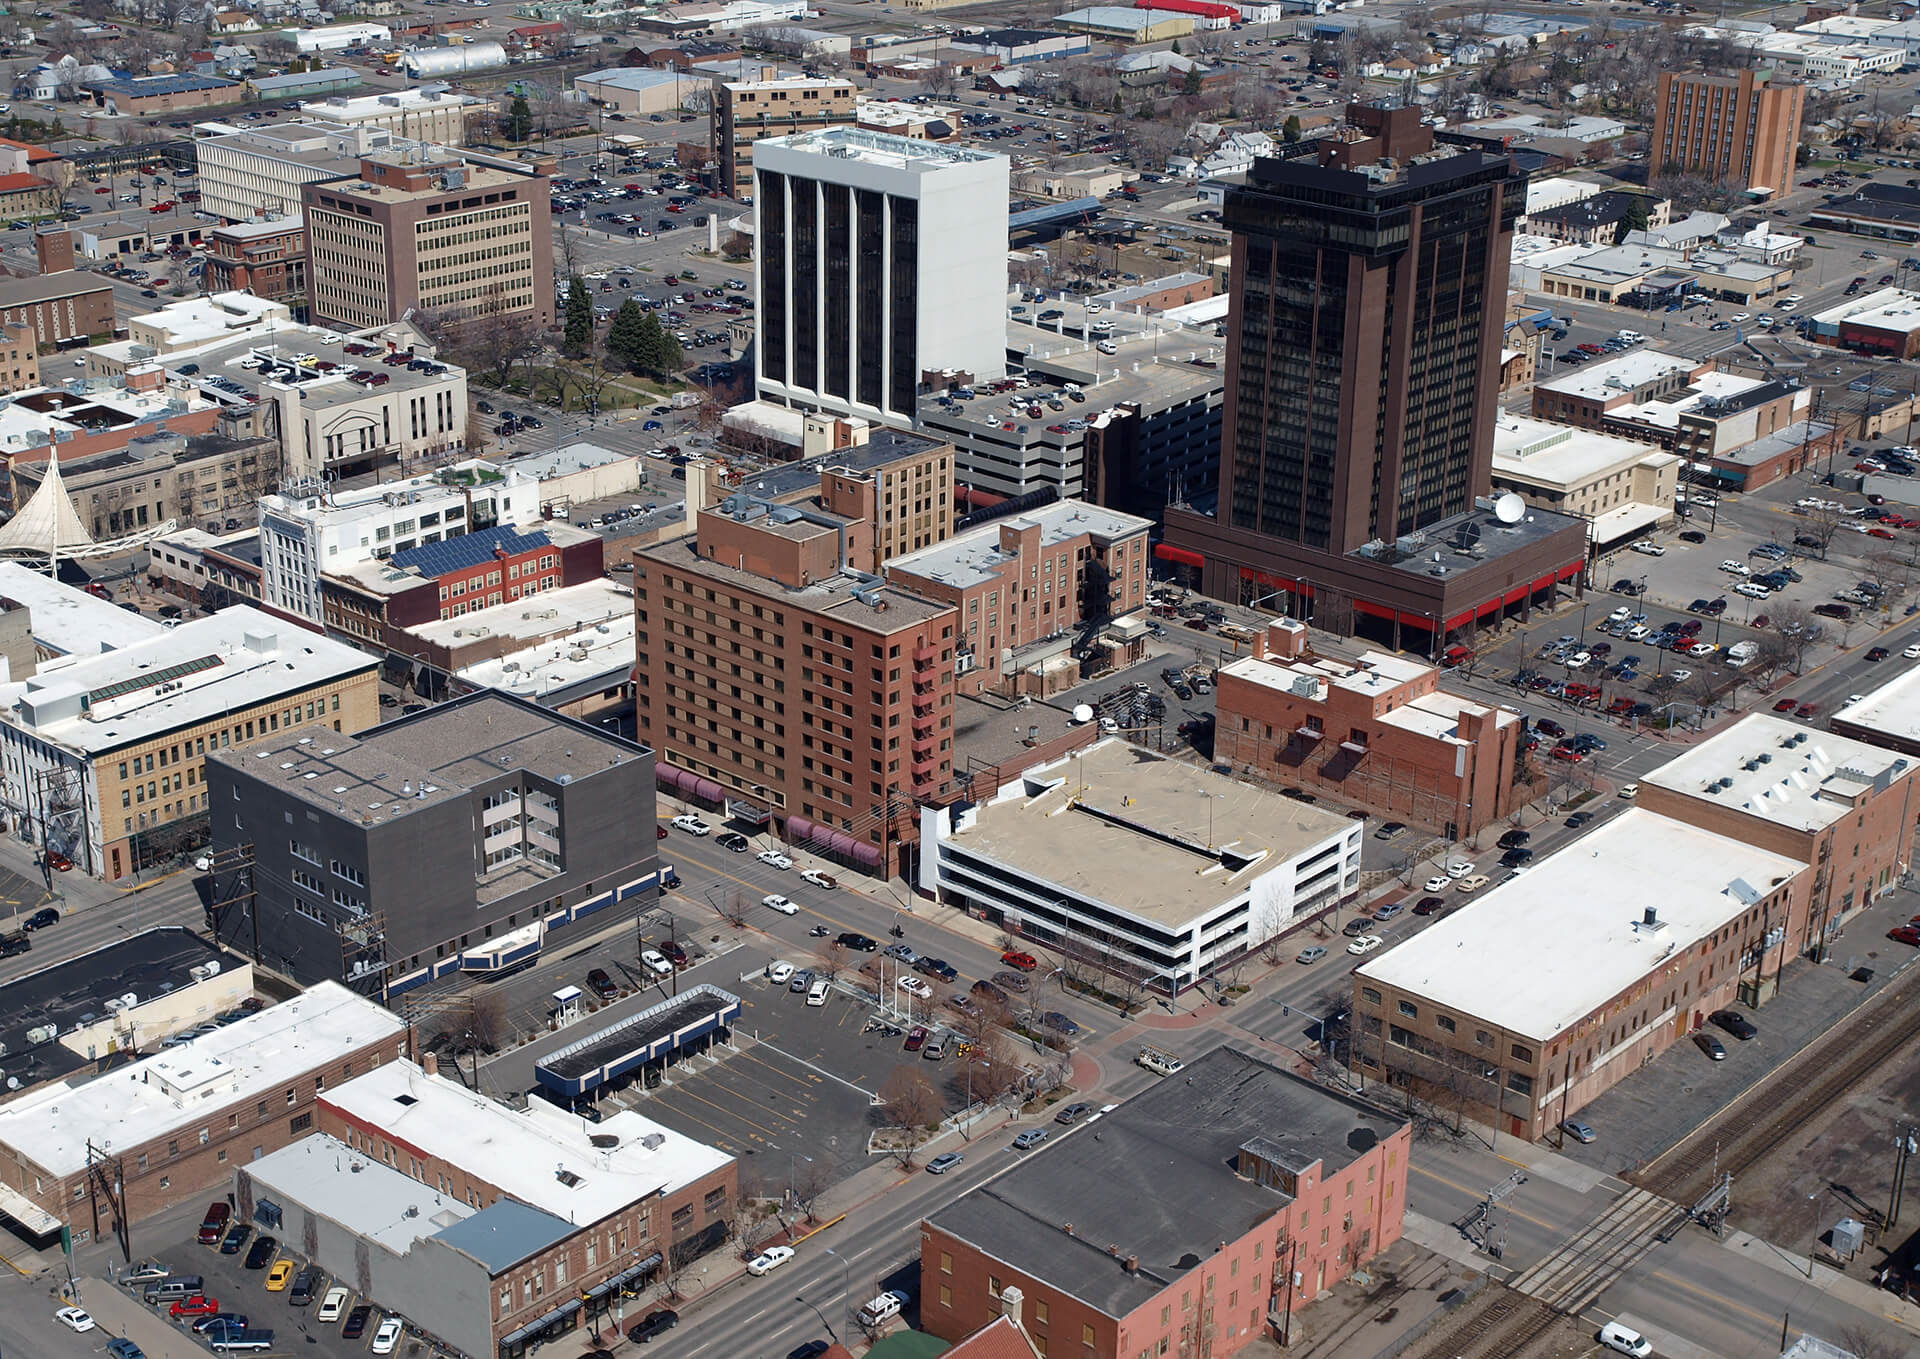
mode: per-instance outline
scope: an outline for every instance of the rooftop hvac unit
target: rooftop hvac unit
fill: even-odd
[[[216,959],[190,967],[190,976],[197,982],[203,982],[219,974],[222,966]]]
[[[29,1044],[38,1045],[52,1041],[57,1035],[58,1030],[57,1025],[50,1024],[36,1027],[28,1030],[26,1036]]]

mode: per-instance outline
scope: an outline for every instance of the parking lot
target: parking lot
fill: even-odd
[[[304,1262],[281,1242],[268,1260],[252,1270],[246,1266],[261,1234],[255,1225],[238,1251],[230,1254],[197,1243],[191,1227],[150,1257],[174,1273],[201,1275],[204,1297],[217,1302],[221,1312],[245,1316],[248,1329],[270,1329],[275,1333],[271,1355],[295,1351],[320,1356],[365,1356],[386,1312],[368,1303],[344,1280],[335,1280],[320,1270],[310,1303],[295,1307],[292,1287],[271,1292],[266,1285],[274,1263],[287,1259],[297,1267]],[[349,1297],[338,1321],[323,1324],[316,1319],[325,1293],[337,1283],[349,1288]],[[392,1353],[405,1359],[424,1359],[441,1352],[421,1338],[408,1333]],[[157,1317],[187,1335],[198,1316],[170,1317],[170,1303],[150,1304]],[[348,1317],[360,1305],[370,1306],[359,1338],[347,1339],[343,1333]],[[150,1284],[121,1285],[131,1297],[139,1298]]]
[[[608,1097],[603,1104],[631,1109],[758,1164],[764,1192],[779,1192],[811,1157],[835,1182],[869,1165],[868,1138],[883,1121],[873,1104],[901,1065],[926,1078],[949,1113],[961,1107],[965,1092],[953,1089],[955,1073],[963,1070],[951,1054],[935,1062],[904,1050],[904,1036],[862,1031],[875,1012],[872,1002],[851,993],[862,980],[850,967],[822,1006],[808,1006],[805,995],[757,978],[732,987],[743,1000],[733,1050],[673,1066],[659,1086],[643,1092],[634,1087]],[[740,972],[775,961],[772,954],[748,948],[737,951]],[[804,967],[807,959],[789,952],[785,958]]]

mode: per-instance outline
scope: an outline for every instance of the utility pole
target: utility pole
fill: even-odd
[[[1910,1158],[1920,1151],[1920,1125],[1910,1125],[1896,1129],[1895,1148],[1895,1163],[1886,1226],[1890,1229],[1898,1224],[1905,1179]]]
[[[211,857],[209,872],[213,879],[212,899],[208,908],[208,923],[216,941],[221,941],[226,909],[244,902],[251,927],[251,955],[256,966],[262,963],[262,957],[254,869],[254,844],[248,843],[221,851]],[[229,895],[221,896],[223,886],[231,889]]]

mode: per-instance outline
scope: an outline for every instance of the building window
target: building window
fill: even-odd
[[[1416,1005],[1408,1000],[1403,999],[1397,1002],[1398,1012],[1404,1017],[1418,1018],[1418,1009]]]
[[[1513,1043],[1510,1048],[1510,1052],[1513,1059],[1520,1062],[1531,1063],[1534,1059],[1534,1054],[1531,1048],[1519,1043]]]
[[[1366,1003],[1372,1005],[1377,1005],[1381,1003],[1382,997],[1381,992],[1374,988],[1368,987],[1362,987],[1363,998]]]
[[[1043,1300],[1036,1300],[1035,1309],[1035,1321],[1039,1324],[1046,1324],[1049,1319],[1049,1304]]]

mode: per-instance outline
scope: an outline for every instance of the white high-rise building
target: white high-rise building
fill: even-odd
[[[1004,375],[1006,362],[1005,302],[1009,167],[1005,156],[840,126],[754,143],[758,291],[757,392],[763,401],[905,425],[915,418],[917,388],[924,373],[952,370],[984,382]]]

